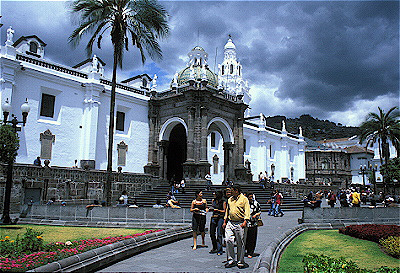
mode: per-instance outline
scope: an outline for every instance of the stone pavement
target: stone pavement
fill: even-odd
[[[192,250],[193,239],[189,238],[156,248],[132,257],[103,269],[97,272],[239,272],[252,272],[258,257],[254,257],[251,259],[246,258],[245,260],[250,266],[249,268],[240,270],[236,267],[228,269],[225,268],[223,261],[226,260],[226,255],[218,256],[215,254],[209,254],[211,247],[211,241],[208,233],[206,235],[206,243],[209,248],[200,248],[196,250]],[[289,229],[297,225],[297,219],[301,217],[301,211],[287,211],[283,217],[272,217],[263,212],[262,217],[265,226],[259,227],[257,240],[256,253],[260,253],[264,251],[272,240]],[[209,218],[206,225],[209,226]],[[200,240],[200,236],[198,236],[198,241]]]

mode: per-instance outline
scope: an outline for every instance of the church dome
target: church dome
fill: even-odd
[[[209,68],[207,63],[208,55],[202,47],[196,46],[188,53],[189,61],[187,67],[182,70],[178,73],[175,76],[171,83],[171,87],[175,85],[176,86],[180,86],[188,84],[190,79],[194,77],[194,80],[201,81],[204,77],[204,73],[209,85],[215,87],[213,88],[218,88],[218,76],[213,72]]]
[[[190,67],[186,67],[186,68],[179,72],[177,78],[177,82],[178,86],[189,84],[189,81],[191,77],[191,69]],[[216,88],[218,87],[218,76],[214,73],[207,67],[206,68],[206,77],[210,86],[212,86]],[[195,80],[201,80],[202,76],[202,67],[198,66],[194,66],[196,67],[193,67]]]

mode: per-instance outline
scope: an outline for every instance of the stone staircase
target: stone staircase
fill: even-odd
[[[185,193],[180,192],[175,194],[176,199],[180,202],[180,206],[184,208],[189,208],[192,201],[195,197],[196,190],[203,190],[203,198],[207,199],[208,203],[210,204],[213,197],[213,192],[217,190],[224,190],[227,186],[217,185],[213,185],[211,190],[207,190],[205,185],[194,184],[190,185],[186,184]],[[169,185],[165,182],[164,182],[159,185],[136,196],[135,198],[139,206],[149,207],[156,203],[156,199],[160,199],[162,204],[165,204],[166,200],[166,196],[170,189]],[[263,189],[257,184],[251,184],[249,185],[241,185],[242,191],[245,192],[252,192],[256,195],[256,200],[260,203],[263,212],[269,210],[270,206],[267,202],[271,197],[273,190],[271,189]],[[283,193],[284,199],[283,197],[282,211],[299,211],[303,209],[303,205],[302,201]]]

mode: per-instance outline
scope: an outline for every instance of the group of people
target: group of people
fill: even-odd
[[[200,247],[207,247],[205,243],[205,237],[206,215],[208,212],[212,212],[210,224],[210,235],[212,243],[212,248],[209,253],[212,254],[223,255],[223,247],[225,242],[227,257],[226,268],[230,268],[236,266],[241,269],[249,266],[244,260],[245,254],[249,258],[253,258],[257,237],[257,230],[259,223],[261,212],[261,208],[258,202],[256,201],[253,193],[243,194],[239,185],[234,185],[226,189],[224,197],[223,191],[216,191],[210,206],[204,198],[201,190],[196,191],[194,200],[192,201],[190,210],[193,214],[192,218],[193,240],[193,248],[194,250]],[[201,245],[197,243],[198,234],[201,234]],[[235,253],[235,242],[237,247],[237,253]]]
[[[313,209],[321,206],[322,199],[325,198],[329,206],[333,208],[338,202],[340,205],[340,207],[359,207],[363,204],[366,205],[369,201],[371,206],[376,207],[377,203],[382,202],[386,206],[394,201],[393,197],[384,198],[383,193],[375,194],[371,191],[367,189],[360,192],[360,190],[356,188],[352,188],[348,189],[344,189],[340,190],[336,193],[331,190],[329,191],[317,191],[315,194],[311,191],[303,200],[305,207],[310,207]]]
[[[186,185],[185,179],[183,179],[179,182],[172,178],[170,182],[171,191],[173,194],[178,193],[180,192],[185,193],[185,189]]]
[[[268,215],[278,217],[278,216],[283,217],[284,214],[281,208],[283,196],[279,191],[280,190],[275,190],[275,191],[272,197],[268,200],[268,204],[272,205],[271,206],[268,212]]]

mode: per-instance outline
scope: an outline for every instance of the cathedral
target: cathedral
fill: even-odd
[[[201,46],[195,46],[188,54],[187,66],[175,73],[167,91],[157,91],[157,76],[138,75],[117,83],[114,143],[113,152],[113,169],[124,172],[145,173],[170,181],[184,178],[189,182],[203,181],[206,174],[210,174],[215,185],[227,180],[246,182],[257,180],[261,171],[275,181],[305,181],[305,143],[300,127],[297,135],[287,133],[284,122],[280,130],[266,126],[265,118],[268,113],[255,114],[250,112],[251,100],[250,86],[245,77],[245,72],[236,54],[236,47],[230,36],[224,47],[224,58],[217,71],[212,71],[208,63],[208,54]],[[46,43],[35,35],[18,37],[14,42],[14,30],[10,27],[7,31],[7,40],[1,47],[0,63],[1,105],[8,104],[12,107],[11,115],[22,116],[18,108],[27,100],[30,107],[27,124],[19,131],[20,145],[16,162],[31,165],[36,157],[50,161],[50,166],[91,168],[105,171],[107,164],[107,149],[111,80],[104,77],[105,63],[96,55],[72,67],[47,60],[45,56]]]

